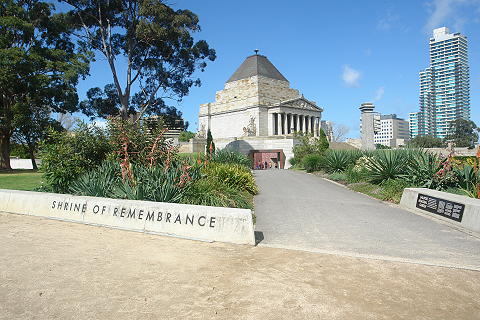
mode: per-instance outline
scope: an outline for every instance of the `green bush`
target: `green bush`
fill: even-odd
[[[342,172],[346,170],[349,166],[353,166],[358,158],[362,157],[362,152],[355,150],[328,150],[323,157],[323,161],[322,165],[326,172]]]
[[[71,133],[50,131],[46,140],[40,144],[40,156],[42,160],[42,169],[47,187],[53,191],[62,193],[68,191],[69,184],[83,173],[100,165],[112,150],[105,131],[100,128],[81,123]]]
[[[253,195],[259,193],[253,176],[250,170],[244,166],[236,164],[220,163],[211,163],[204,168],[204,173],[209,177],[214,177],[221,181],[226,185],[237,190],[249,192]]]
[[[250,158],[249,158],[245,155],[239,152],[225,148],[226,149],[217,150],[213,153],[210,159],[210,161],[218,163],[231,164],[235,164],[244,166],[248,168],[252,168],[252,162]]]
[[[321,130],[320,137],[313,137],[312,134],[299,132],[295,133],[295,137],[299,140],[298,144],[294,146],[293,151],[294,155],[298,162],[298,163],[302,163],[303,159],[306,155],[313,154],[323,154],[329,147],[329,143],[323,130]]]
[[[390,201],[395,203],[399,203],[401,199],[401,197],[405,188],[410,186],[408,182],[403,179],[396,179],[394,180],[390,179],[385,181],[381,184],[382,190],[382,200],[386,201]]]
[[[178,140],[181,142],[187,142],[191,139],[195,137],[195,133],[188,131],[182,131],[179,135]]]
[[[181,203],[199,205],[222,207],[229,207],[253,209],[253,207],[250,194],[231,187],[221,181],[215,177],[205,177],[193,182],[186,190],[180,201]]]
[[[320,170],[322,162],[322,156],[319,154],[309,154],[305,156],[304,155],[302,162],[303,167],[304,167],[307,172],[312,172]]]
[[[398,152],[399,150],[378,150],[374,155],[374,156],[365,166],[369,173],[369,177],[372,183],[380,183],[389,179],[397,179],[402,177],[406,174],[407,170],[407,163],[408,159],[405,152]]]
[[[364,169],[358,169],[354,167],[350,166],[345,171],[346,182],[350,184],[350,183],[354,183],[363,182],[368,180],[368,172]]]
[[[344,182],[347,180],[347,177],[345,173],[343,172],[332,172],[328,177],[330,180]]]
[[[78,195],[107,197],[121,199],[154,201],[159,202],[171,202],[175,203],[179,202],[189,185],[200,178],[199,168],[191,168],[187,169],[178,162],[167,167],[159,165],[150,167],[140,164],[132,164],[132,179],[122,179],[120,165],[107,161],[97,168],[89,172],[83,174],[70,185],[70,191],[74,194]]]
[[[85,172],[81,175],[69,185],[69,189],[72,194],[84,196],[103,197],[113,197],[115,187],[120,183],[121,175],[120,167],[117,163],[110,161],[106,161],[100,165],[100,166],[93,170]]]
[[[441,169],[441,161],[437,155],[431,153],[425,152],[415,152],[417,153],[412,153],[407,161],[407,165],[406,170],[404,177],[411,185],[421,187],[433,189],[437,189],[437,181],[436,176],[437,172]]]

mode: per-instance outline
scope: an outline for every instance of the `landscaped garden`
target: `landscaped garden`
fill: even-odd
[[[290,161],[295,167],[304,169],[308,172],[339,182],[354,190],[382,200],[398,203],[401,198],[404,188],[411,187],[420,187],[439,190],[462,195],[478,198],[478,191],[480,182],[479,161],[477,157],[451,157],[443,158],[424,149],[403,149],[366,151],[354,150],[330,150],[321,135],[321,138],[301,137],[301,143],[294,148],[295,157]]]
[[[244,208],[253,208],[253,195],[258,192],[251,170],[251,160],[244,155],[230,150],[214,150],[206,155],[198,154],[179,154],[176,147],[164,136],[166,131],[160,122],[155,126],[111,118],[107,129],[81,123],[71,132],[50,131],[46,139],[40,144],[40,156],[42,160],[41,172],[3,173],[0,177],[0,188],[31,190],[89,196],[106,197],[119,199],[142,200],[177,203]]]

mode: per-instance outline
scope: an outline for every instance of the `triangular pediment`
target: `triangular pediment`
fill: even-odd
[[[306,110],[317,111],[323,111],[323,109],[319,107],[314,103],[302,97],[298,97],[300,98],[297,98],[281,102],[279,106],[283,107],[287,107]]]

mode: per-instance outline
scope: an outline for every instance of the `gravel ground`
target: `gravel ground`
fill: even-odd
[[[477,271],[313,253],[275,248],[242,246],[217,243],[205,243],[57,221],[35,217],[0,213],[0,319],[274,319],[480,319],[480,273]]]

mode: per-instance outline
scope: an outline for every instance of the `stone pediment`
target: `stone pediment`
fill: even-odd
[[[319,107],[314,103],[302,97],[290,100],[284,101],[278,104],[278,106],[283,107],[287,107],[306,110],[315,111],[323,111],[323,109]]]

